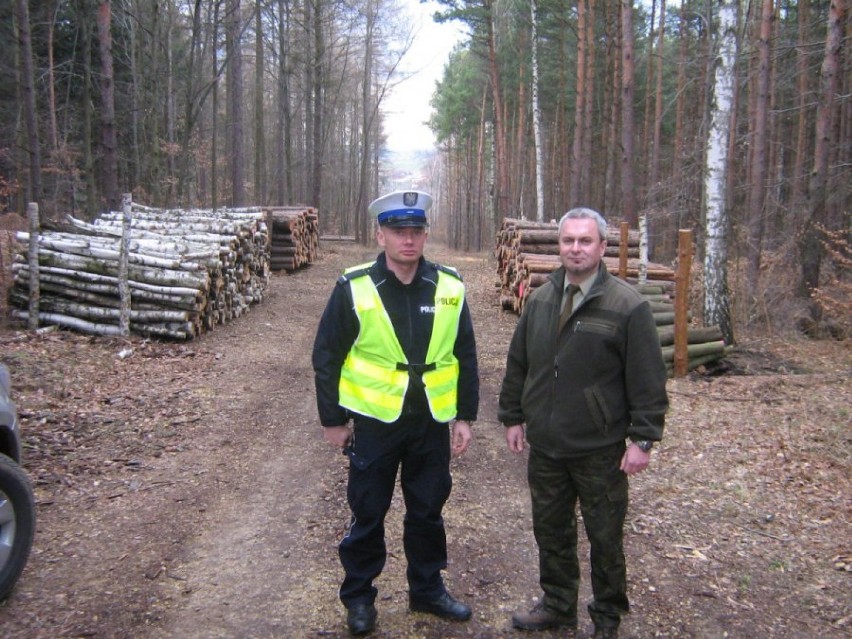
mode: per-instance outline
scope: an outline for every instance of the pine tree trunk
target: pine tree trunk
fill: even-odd
[[[524,211],[523,187],[526,175],[527,141],[527,114],[528,110],[527,95],[526,63],[518,63],[518,94],[515,103],[515,143],[514,150],[510,155],[509,182],[509,197],[510,207],[515,210]],[[526,32],[524,30],[519,47],[522,51],[525,47]]]
[[[218,160],[218,138],[217,134],[219,125],[219,77],[213,83],[211,117],[211,152],[210,175],[211,208],[215,210],[219,207]],[[214,42],[218,42],[219,11],[220,3],[216,2],[214,6],[212,30],[212,37]],[[219,69],[218,46],[210,47],[212,56],[212,69]]]
[[[258,205],[268,205],[266,187],[266,144],[264,92],[265,72],[265,50],[263,38],[264,28],[262,17],[264,4],[260,0],[256,0],[254,9],[255,15],[255,79],[254,102],[255,107],[254,120],[254,195],[253,202]],[[285,204],[283,201],[277,204]]]
[[[495,9],[493,0],[484,0],[484,6],[486,10],[485,26],[488,51],[488,65],[492,94],[493,116],[495,130],[493,136],[494,140],[496,173],[495,186],[495,210],[497,219],[503,219],[508,213],[508,186],[507,141],[501,78],[497,58],[497,46],[495,28]]]
[[[245,174],[244,115],[243,70],[241,44],[241,23],[242,13],[241,0],[230,0],[227,24],[228,74],[228,133],[231,188],[231,206],[242,206],[246,205]]]
[[[323,132],[325,112],[324,94],[325,88],[325,77],[324,60],[326,44],[323,27],[324,13],[324,2],[320,0],[315,0],[311,23],[313,39],[312,57],[310,61],[312,68],[313,91],[311,95],[312,103],[312,142],[313,154],[310,160],[312,164],[312,183],[310,193],[310,204],[320,210],[322,206],[323,174],[324,155],[325,151]]]
[[[663,112],[663,72],[665,32],[666,5],[665,0],[661,0],[658,30],[658,37],[655,55],[656,63],[656,68],[654,108],[654,117],[651,158],[650,162],[651,166],[649,180],[650,188],[655,189],[660,177],[661,135]]]
[[[760,268],[765,227],[765,206],[767,187],[768,135],[770,66],[773,0],[762,0],[757,44],[758,54],[758,66],[754,86],[756,91],[753,123],[754,127],[751,147],[753,155],[750,163],[751,171],[751,191],[749,199],[748,224],[748,246],[746,279],[749,291],[759,291]]]
[[[292,144],[292,115],[290,103],[290,81],[292,73],[290,67],[290,25],[291,21],[289,0],[278,0],[278,36],[279,58],[277,90],[276,98],[278,118],[277,125],[278,131],[275,137],[276,153],[276,182],[277,204],[285,206],[293,193]]]
[[[586,29],[586,0],[577,0],[577,35],[578,39],[574,122],[575,122],[572,148],[571,179],[569,190],[569,198],[570,206],[576,206],[585,199],[585,195],[581,190],[581,165],[590,159],[582,157],[584,130],[584,119],[586,92],[585,86],[586,80],[586,48],[587,44]]]
[[[591,201],[593,196],[592,181],[593,166],[595,161],[595,154],[592,147],[594,94],[595,90],[596,50],[597,52],[595,33],[596,20],[594,9],[596,4],[592,1],[588,3],[586,21],[586,69],[585,74],[586,78],[585,85],[586,95],[584,102],[582,148],[582,156],[585,160],[581,165],[581,174],[580,178],[581,190],[585,195],[586,201]]]
[[[837,75],[842,48],[844,0],[832,0],[830,4],[824,57],[820,74],[821,84],[816,116],[814,159],[808,186],[807,213],[800,243],[801,275],[798,292],[801,297],[810,297],[814,289],[819,286],[820,272],[824,249],[821,241],[826,215],[826,205],[829,168],[828,162],[834,128],[832,124],[833,104],[839,82]],[[821,321],[821,310],[817,302],[811,302],[811,318],[816,322]]]
[[[100,107],[102,135],[102,185],[104,198],[109,212],[118,210],[120,202],[118,188],[118,179],[117,136],[115,118],[114,85],[111,28],[111,5],[110,0],[100,0],[98,8],[97,23],[100,48],[101,68],[100,84],[101,88],[101,103]]]
[[[651,0],[649,24],[649,33],[646,58],[642,131],[641,148],[642,157],[651,158],[652,131],[653,127],[652,120],[652,101],[654,94],[652,89],[653,69],[653,61],[655,57],[655,34],[657,10],[657,0]],[[650,174],[650,166],[643,167],[645,189],[646,194],[651,185],[649,180]]]
[[[356,239],[359,243],[366,244],[368,239],[366,231],[366,224],[359,218],[367,218],[364,214],[368,207],[370,155],[372,119],[374,101],[371,89],[373,82],[373,33],[375,21],[375,10],[372,0],[368,0],[365,10],[366,24],[366,32],[364,46],[365,67],[361,87],[362,91],[361,100],[361,137],[360,142],[361,152],[358,164],[359,168],[357,184],[358,191],[354,214],[357,216],[355,221]]]
[[[802,206],[807,183],[805,172],[806,160],[810,151],[810,143],[811,119],[812,109],[809,105],[811,101],[811,80],[812,74],[808,72],[810,55],[808,49],[810,41],[810,14],[811,0],[799,0],[797,5],[798,19],[798,30],[796,60],[797,88],[797,108],[798,116],[797,120],[795,157],[793,166],[792,181],[791,206],[793,211],[797,211]]]
[[[606,211],[615,210],[620,206],[619,189],[606,187],[618,184],[619,168],[619,121],[618,116],[621,106],[621,63],[622,59],[619,52],[622,45],[620,16],[618,10],[614,11],[611,5],[609,15],[612,19],[605,21],[609,28],[612,41],[616,43],[612,50],[613,70],[607,85],[609,92],[609,101],[604,103],[609,105],[607,112],[607,138],[606,151],[607,155],[602,205],[602,210]]]
[[[621,191],[622,199],[621,216],[633,229],[639,224],[636,209],[634,167],[634,113],[633,109],[634,91],[634,73],[633,18],[633,3],[629,0],[621,0],[622,48],[621,121],[622,125],[621,138],[622,143],[621,156]]]
[[[41,154],[38,126],[38,113],[35,89],[34,66],[28,4],[27,0],[15,0],[15,16],[18,33],[18,58],[20,62],[20,78],[24,117],[26,129],[27,151],[29,162],[29,175],[27,193],[27,202],[40,202],[42,197]]]

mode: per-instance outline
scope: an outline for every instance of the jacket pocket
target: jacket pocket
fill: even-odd
[[[595,425],[604,435],[608,435],[609,426],[612,422],[612,415],[602,394],[598,386],[584,388],[584,395],[589,412]]]
[[[580,319],[575,323],[574,330],[576,332],[587,332],[607,336],[613,336],[617,333],[618,329],[617,325],[613,323],[600,320]]]

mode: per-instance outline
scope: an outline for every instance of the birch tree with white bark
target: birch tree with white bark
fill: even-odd
[[[530,6],[531,16],[531,34],[532,98],[533,125],[534,135],[535,157],[536,201],[536,221],[544,223],[545,215],[544,210],[545,206],[544,197],[544,162],[542,142],[542,117],[539,99],[539,76],[537,30],[537,0],[531,0]]]
[[[715,61],[711,123],[706,145],[706,164],[704,180],[705,234],[704,269],[705,273],[704,314],[705,325],[719,325],[726,343],[733,344],[734,340],[730,311],[727,270],[729,214],[726,202],[726,171],[729,146],[731,118],[734,102],[737,15],[736,0],[717,0],[716,5],[718,9],[717,49]]]

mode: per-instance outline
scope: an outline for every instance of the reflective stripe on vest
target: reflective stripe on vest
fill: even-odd
[[[438,270],[433,327],[425,363],[412,364],[407,360],[375,285],[368,275],[357,276],[349,281],[356,313],[360,323],[360,331],[342,367],[339,388],[339,403],[342,407],[387,423],[395,422],[401,415],[410,375],[409,366],[421,370],[430,411],[438,422],[448,422],[456,415],[459,363],[453,353],[464,296],[464,286],[460,279]],[[347,270],[355,271],[363,266]]]

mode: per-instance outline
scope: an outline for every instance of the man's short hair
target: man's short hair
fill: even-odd
[[[561,233],[561,228],[565,220],[570,219],[592,219],[596,222],[601,240],[606,240],[607,234],[607,223],[603,216],[595,210],[587,207],[577,207],[567,211],[559,220],[558,227]]]

